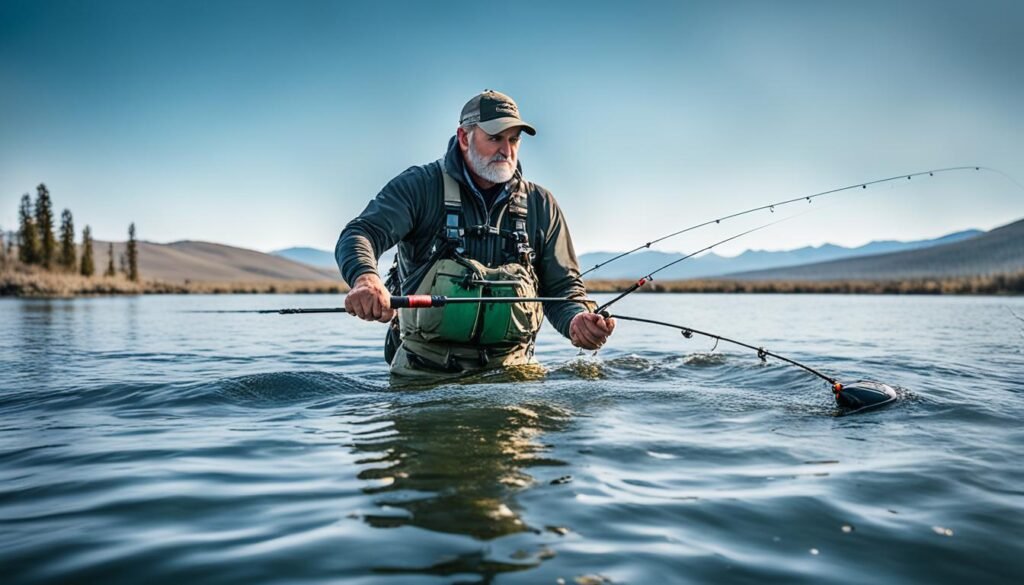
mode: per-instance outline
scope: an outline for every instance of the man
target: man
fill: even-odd
[[[585,291],[569,232],[561,211],[550,192],[524,179],[518,160],[521,133],[536,135],[535,129],[521,119],[515,101],[500,92],[486,90],[464,105],[456,135],[450,139],[446,155],[435,163],[410,168],[392,180],[341,233],[335,252],[341,275],[352,287],[345,300],[346,310],[362,319],[393,323],[386,354],[393,374],[401,376],[428,376],[529,363],[542,318],[536,303],[451,304],[441,308],[399,309],[398,324],[394,324],[395,311],[389,307],[391,295],[425,294],[478,297],[562,297],[576,301],[543,303],[544,317],[577,347],[596,350],[605,343],[616,323],[587,310]],[[378,276],[376,262],[382,252],[398,244],[398,255],[387,285]]]

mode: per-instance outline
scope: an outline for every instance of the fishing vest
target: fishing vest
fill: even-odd
[[[434,247],[433,261],[415,292],[417,294],[453,297],[536,297],[538,292],[538,281],[533,266],[534,253],[529,243],[526,194],[519,188],[509,194],[506,211],[511,217],[512,230],[503,230],[489,223],[476,226],[466,226],[459,184],[444,170],[443,161],[437,161],[442,176],[445,210],[444,222]],[[424,308],[405,308],[398,311],[402,343],[413,353],[448,367],[457,359],[464,360],[469,356],[480,356],[481,365],[495,357],[521,351],[531,351],[543,319],[542,304],[534,302],[518,303],[493,303],[449,304],[442,307]],[[506,239],[507,262],[492,268],[464,255],[466,237],[502,237]]]

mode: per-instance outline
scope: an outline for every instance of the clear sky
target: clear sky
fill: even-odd
[[[986,164],[1024,180],[1024,1],[740,2],[419,2],[101,1],[1,0],[0,5],[0,227],[14,227],[19,196],[45,181],[59,210],[67,207],[101,239],[124,239],[128,222],[135,221],[141,238],[158,242],[199,239],[264,250],[300,245],[332,249],[340,230],[394,174],[440,157],[467,98],[488,87],[512,95],[539,135],[526,138],[519,154],[527,177],[553,190],[568,217],[578,252],[625,249],[664,233],[746,207],[882,177],[943,166]],[[1024,216],[1024,191],[1001,176],[971,173],[910,182],[836,199],[818,211],[743,238],[720,250],[728,255],[746,248],[781,249],[832,242],[851,246],[875,239],[918,239],[970,227],[988,229]],[[765,215],[660,245],[665,250],[688,251],[773,218]]]

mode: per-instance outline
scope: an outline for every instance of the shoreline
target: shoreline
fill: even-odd
[[[1012,296],[1024,295],[1024,271],[1015,273],[962,277],[929,277],[892,280],[843,280],[797,281],[778,280],[752,281],[721,279],[701,279],[666,281],[652,281],[636,292],[657,293],[695,293],[774,294],[851,294],[874,295],[989,295]],[[620,292],[635,283],[631,280],[595,280],[587,283],[588,292]]]
[[[85,277],[80,275],[34,270],[30,271],[0,271],[0,298],[64,298],[180,294],[339,294],[347,291],[348,287],[341,280],[305,281],[267,280],[263,281],[215,282],[172,282],[148,279],[132,282],[123,275]]]
[[[340,294],[348,291],[348,286],[343,281],[287,281],[279,280],[232,282],[170,282],[155,280],[129,281],[122,275],[113,277],[87,276],[37,271],[0,271],[0,297],[21,298],[65,298],[160,294]],[[983,276],[944,278],[919,278],[881,281],[859,280],[819,281],[746,281],[719,279],[652,281],[637,292],[648,294],[664,293],[763,294],[853,294],[876,295],[956,295],[965,296],[982,295],[1013,296],[1024,295],[1024,272]],[[634,281],[622,279],[586,281],[590,293],[614,293],[627,289]]]

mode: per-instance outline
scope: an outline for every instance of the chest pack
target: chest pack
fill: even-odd
[[[510,216],[511,231],[487,224],[466,227],[459,184],[444,171],[442,161],[438,161],[444,185],[445,220],[438,238],[434,262],[428,269],[415,294],[440,295],[451,297],[536,297],[539,289],[532,263],[534,256],[528,237],[526,195],[518,189],[509,195],[506,211]],[[531,345],[542,323],[543,315],[540,302],[494,303],[448,304],[443,307],[399,309],[402,342],[466,345],[487,347]],[[467,237],[499,237],[505,240],[509,261],[496,267],[489,267],[474,259],[465,256]]]

